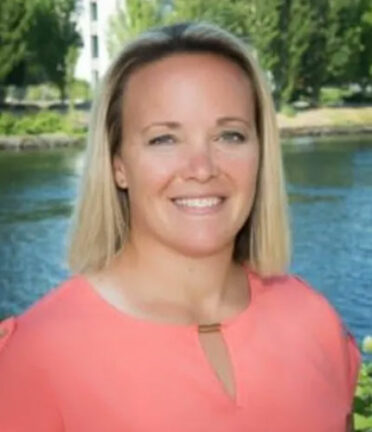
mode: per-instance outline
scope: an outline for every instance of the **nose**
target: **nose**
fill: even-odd
[[[212,148],[207,144],[200,145],[190,146],[187,153],[185,163],[186,166],[184,174],[186,178],[190,179],[194,179],[200,182],[206,182],[212,178],[218,176],[219,170],[215,155]]]

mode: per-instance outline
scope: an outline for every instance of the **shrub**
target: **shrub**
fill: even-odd
[[[18,134],[23,135],[36,135],[44,133],[49,133],[60,132],[64,130],[63,120],[62,116],[54,112],[42,111],[36,114],[30,115],[22,116],[17,123],[17,130]]]
[[[86,129],[82,121],[79,121],[78,114],[74,116],[61,114],[57,112],[49,111],[41,111],[35,114],[26,114],[21,116],[17,116],[7,113],[0,114],[0,135],[34,135],[58,133],[63,133],[71,135],[79,135],[84,134]]]
[[[0,113],[0,135],[14,135],[15,133],[16,117],[8,113]]]
[[[331,87],[323,87],[321,90],[320,95],[320,99],[319,101],[321,105],[326,106],[333,107],[342,105],[344,101],[344,97],[349,94],[349,91],[341,88]]]
[[[360,371],[356,393],[354,399],[354,415],[355,431],[372,431],[372,363],[363,363]]]
[[[282,106],[280,112],[284,115],[288,117],[294,117],[296,114],[297,113],[295,108],[291,105],[289,104],[287,104]]]

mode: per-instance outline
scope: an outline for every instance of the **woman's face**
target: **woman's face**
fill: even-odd
[[[238,66],[226,59],[215,54],[194,53],[173,55],[144,66],[132,74],[127,84],[123,104],[123,132],[121,154],[114,157],[114,176],[119,187],[128,189],[131,220],[131,243],[161,245],[188,256],[206,256],[233,248],[235,237],[249,215],[254,198],[259,161],[259,147],[255,122],[255,111],[253,91],[249,78]]]

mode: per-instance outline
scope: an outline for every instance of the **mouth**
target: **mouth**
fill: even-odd
[[[221,196],[208,196],[204,197],[183,197],[171,199],[172,202],[180,209],[189,213],[196,213],[200,214],[209,213],[213,212],[219,209],[222,205],[226,198]]]

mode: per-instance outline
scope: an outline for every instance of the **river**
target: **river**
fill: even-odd
[[[372,136],[315,139],[311,138],[299,138],[284,142],[284,157],[293,231],[293,259],[291,271],[300,275],[326,296],[336,309],[359,342],[368,334],[372,334]],[[77,185],[82,166],[83,150],[69,149],[15,153],[0,152],[0,317],[21,312],[37,299],[68,276],[68,271],[64,264],[64,254],[69,217],[76,194]]]

